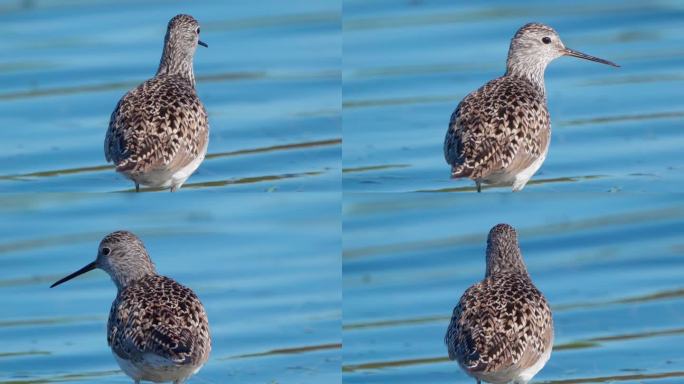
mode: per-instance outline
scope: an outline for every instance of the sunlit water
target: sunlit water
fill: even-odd
[[[488,81],[503,74],[510,39],[519,27],[530,21],[544,22],[554,27],[568,47],[617,62],[621,69],[572,58],[561,58],[553,62],[546,71],[546,86],[553,131],[549,154],[543,166],[527,188],[537,191],[677,191],[682,190],[684,175],[681,158],[684,141],[684,4],[680,1],[579,1],[560,3],[537,0],[522,2],[496,1],[470,3],[447,0],[378,1],[344,0],[343,76],[344,186],[347,191],[473,190],[473,182],[449,180],[449,168],[443,158],[443,140],[451,114],[462,98]]]
[[[343,378],[345,383],[475,383],[448,359],[443,339],[453,308],[466,288],[482,279],[484,274],[486,237],[490,228],[501,221],[518,228],[522,252],[533,280],[549,301],[554,313],[556,340],[551,358],[535,382],[571,383],[629,382],[634,383],[681,383],[684,378],[684,282],[684,245],[681,235],[684,231],[684,207],[681,195],[658,195],[554,194],[522,194],[465,196],[455,199],[452,195],[418,194],[370,194],[345,197],[343,250]]]
[[[109,383],[131,382],[118,368],[106,342],[106,324],[110,306],[116,294],[115,286],[104,272],[91,272],[53,289],[48,288],[52,282],[95,259],[100,238],[113,230],[128,229],[139,235],[146,245],[159,273],[173,278],[194,290],[206,306],[213,340],[213,350],[209,361],[192,383],[339,383],[341,298],[339,215],[339,194],[292,194],[280,195],[240,194],[237,200],[234,194],[212,194],[201,192],[191,199],[171,194],[111,195],[32,194],[25,197],[0,197],[0,317],[0,383],[94,382]]]
[[[202,38],[210,48],[198,47],[194,60],[198,94],[207,107],[210,123],[208,156],[195,175],[188,180],[185,189],[207,188],[258,191],[338,190],[341,166],[340,83],[341,30],[339,1],[288,1],[287,7],[274,0],[251,2],[204,1],[177,3],[99,0],[62,2],[13,0],[0,2],[0,60],[0,123],[3,133],[0,143],[0,191],[107,191],[130,190],[132,183],[117,175],[104,159],[103,143],[111,112],[122,95],[154,74],[160,58],[166,24],[171,17],[180,12],[192,14],[201,24]]]

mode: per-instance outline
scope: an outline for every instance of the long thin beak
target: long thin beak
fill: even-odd
[[[93,261],[77,271],[59,280],[50,286],[50,288],[52,288],[85,273],[97,268],[96,262],[94,261]]]
[[[200,40],[198,40],[198,44],[204,47],[207,47],[208,49],[208,44]]]
[[[609,61],[603,59],[588,55],[584,53],[567,48],[566,47],[563,51],[564,55],[566,55],[571,56],[596,62],[609,65],[616,67],[620,67],[619,65]]]

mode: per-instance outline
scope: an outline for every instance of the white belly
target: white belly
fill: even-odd
[[[518,376],[514,381],[514,383],[518,383],[525,384],[529,382],[545,365],[549,359],[552,351],[552,348],[549,346],[548,348],[536,363],[532,366],[528,368],[521,371]]]
[[[518,191],[522,190],[531,177],[534,175],[544,162],[547,155],[548,149],[548,143],[540,157],[535,160],[532,164],[517,174],[515,176],[513,183],[513,191]]]
[[[507,186],[512,185],[512,191],[518,191],[522,190],[530,179],[538,170],[544,162],[548,152],[549,146],[548,142],[540,156],[536,159],[527,167],[519,171],[516,171],[517,167],[512,165],[507,168],[492,173],[483,178],[475,180],[485,184],[496,186]],[[520,160],[516,158],[514,162]]]
[[[188,365],[178,365],[168,360],[155,355],[149,354],[145,355],[143,362],[138,363],[134,363],[128,360],[124,360],[114,353],[113,354],[121,369],[130,377],[136,381],[142,380],[156,382],[168,382],[183,381],[199,371],[203,365],[196,366]]]
[[[171,177],[170,184],[173,190],[179,189],[182,185],[199,166],[205,158],[208,146],[208,141],[207,139],[203,148],[197,157],[187,165],[174,173]]]
[[[208,144],[208,140],[207,140],[202,150],[195,159],[185,166],[177,170],[163,169],[153,170],[134,175],[132,174],[124,174],[130,179],[139,184],[150,187],[157,188],[171,188],[172,192],[178,190],[182,185],[200,165],[204,159],[206,155]]]

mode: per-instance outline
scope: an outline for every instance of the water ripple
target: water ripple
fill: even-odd
[[[331,343],[329,344],[324,344],[303,346],[299,347],[283,348],[269,350],[269,351],[245,354],[233,356],[228,357],[218,358],[218,360],[223,360],[240,359],[258,357],[277,355],[290,354],[297,354],[318,351],[323,350],[327,350],[342,349],[342,343]]]
[[[306,148],[340,145],[343,142],[341,138],[326,139],[306,142],[293,143],[254,148],[244,149],[232,151],[206,154],[205,159],[209,160],[219,158],[272,152],[279,151],[283,151]],[[45,171],[40,171],[22,174],[0,176],[0,180],[20,180],[30,178],[50,177],[112,170],[116,167],[112,165],[101,165],[95,166],[62,169]],[[270,176],[262,176],[267,180]],[[191,184],[185,184],[184,187]]]

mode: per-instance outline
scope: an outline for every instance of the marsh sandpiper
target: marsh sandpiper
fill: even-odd
[[[615,63],[579,52],[565,47],[557,32],[549,26],[537,23],[529,23],[520,28],[511,41],[505,75],[489,82],[463,99],[452,114],[444,142],[444,154],[446,161],[451,167],[451,178],[467,177],[475,181],[478,193],[483,183],[495,186],[512,186],[512,191],[520,191],[545,160],[550,143],[551,127],[545,92],[544,73],[548,63],[561,56],[571,56],[619,67]]]
[[[467,289],[454,309],[445,337],[449,358],[456,361],[468,375],[476,379],[478,384],[482,381],[495,384],[525,384],[542,369],[550,357],[554,338],[552,313],[546,299],[533,283],[522,258],[515,229],[508,224],[498,224],[490,230],[487,242],[485,279]]]
[[[163,52],[156,75],[123,96],[112,113],[104,144],[105,160],[114,163],[117,171],[133,181],[138,192],[141,185],[159,188],[169,188],[172,192],[178,190],[187,179],[199,166],[206,155],[209,135],[208,117],[205,108],[196,93],[193,66],[193,58],[197,45],[208,46],[199,40],[200,26],[192,16],[180,14],[169,21],[165,38]]]
[[[211,344],[207,315],[202,304],[193,291],[170,278],[158,275],[143,243],[138,237],[128,231],[117,231],[106,236],[100,243],[96,259],[79,270],[55,282],[51,288],[98,267],[108,273],[117,287],[118,293],[112,304],[107,325],[107,340],[115,358],[122,370],[137,383],[144,381],[182,383],[200,369],[210,356]]]

